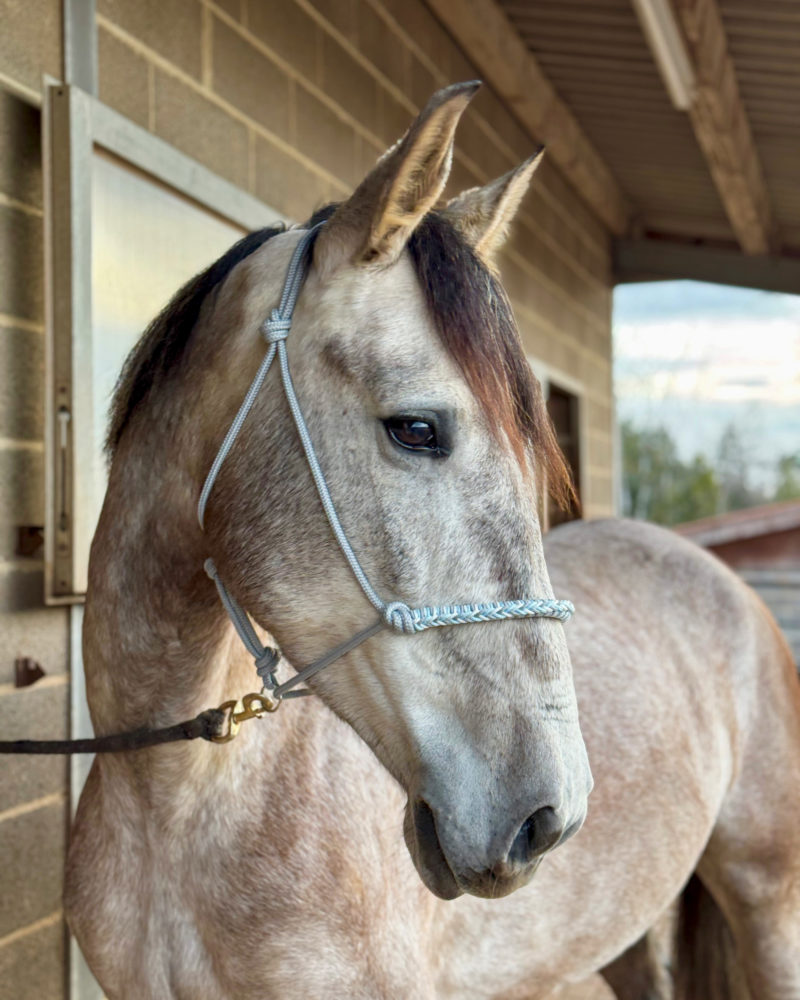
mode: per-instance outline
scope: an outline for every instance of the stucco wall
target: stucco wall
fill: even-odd
[[[282,212],[299,219],[324,202],[345,196],[437,86],[477,74],[420,0],[219,0],[97,0],[100,96],[108,104]],[[68,612],[42,605],[42,552],[19,554],[17,527],[43,525],[43,464],[44,328],[39,111],[2,90],[11,84],[28,92],[34,101],[44,73],[61,77],[61,18],[58,0],[0,0],[0,489],[0,732],[4,735],[58,736],[66,731]],[[585,389],[586,420],[584,502],[587,516],[608,515],[612,508],[609,236],[551,164],[544,163],[500,265],[531,356],[578,381]],[[61,759],[21,760],[5,761],[0,769],[0,1000],[48,1000],[64,994],[61,869],[67,817],[65,764]],[[488,89],[481,91],[459,129],[452,192],[496,177],[529,155],[535,144]],[[13,688],[13,659],[25,656],[39,660],[48,676],[28,689]]]

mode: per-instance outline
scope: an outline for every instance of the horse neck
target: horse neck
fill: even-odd
[[[227,621],[213,585],[204,573],[204,541],[195,519],[196,488],[191,476],[178,463],[158,462],[132,447],[123,447],[115,460],[92,550],[84,631],[84,658],[89,699],[96,730],[105,732],[142,725],[165,725],[188,718],[202,710],[252,689],[255,678],[253,665]],[[139,435],[149,442],[158,456],[157,436]]]

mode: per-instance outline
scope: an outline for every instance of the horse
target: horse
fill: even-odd
[[[502,178],[439,205],[452,160],[455,128],[477,85],[460,83],[440,91],[346,201],[317,213],[306,225],[253,233],[181,290],[145,333],[123,368],[112,406],[108,489],[91,552],[83,643],[88,698],[96,733],[166,725],[250,690],[254,667],[203,564],[209,559],[260,644],[276,641],[284,657],[260,675],[274,683],[357,634],[360,643],[307,681],[313,697],[284,702],[223,745],[195,742],[96,757],[78,805],[69,848],[65,894],[68,922],[107,997],[142,1000],[285,998],[532,1000],[600,995],[642,1000],[643,989],[619,971],[686,888],[703,920],[685,919],[683,997],[710,1000],[743,975],[753,1000],[799,1000],[800,988],[800,693],[786,645],[756,595],[712,557],[666,530],[625,521],[571,522],[543,536],[537,514],[543,483],[568,500],[570,481],[496,270],[495,256],[540,159],[538,154]],[[577,611],[567,625],[551,617],[513,617],[413,633],[386,620],[363,636],[376,613],[325,515],[287,397],[274,370],[263,375],[228,451],[219,448],[265,355],[281,340],[298,402],[340,526],[383,607],[419,605],[569,598]],[[308,256],[289,332],[275,309],[299,246]],[[224,455],[206,499],[202,529],[195,508],[218,455]],[[729,930],[736,948],[712,947]]]

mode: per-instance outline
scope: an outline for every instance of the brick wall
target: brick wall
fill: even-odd
[[[476,76],[474,69],[419,0],[97,0],[100,97],[109,105],[287,215],[300,219],[321,203],[344,197],[438,86]],[[10,86],[36,99],[43,73],[61,76],[61,24],[59,0],[0,0],[0,485],[0,731],[4,735],[57,736],[66,732],[68,613],[42,605],[42,553],[19,554],[18,527],[43,524],[43,376],[42,203],[38,110],[2,89]],[[612,512],[609,236],[552,165],[544,163],[500,264],[530,355],[584,385],[587,411],[585,510],[590,517]],[[48,1000],[64,996],[64,935],[60,908],[61,870],[66,823],[66,764],[59,759],[7,760],[0,769],[0,1000]],[[498,176],[530,154],[535,144],[488,89],[481,91],[459,127],[452,193]],[[30,688],[13,688],[14,658],[36,658],[48,676]]]

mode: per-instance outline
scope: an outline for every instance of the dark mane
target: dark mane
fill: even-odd
[[[470,388],[489,417],[499,441],[504,434],[520,461],[531,451],[546,476],[548,488],[556,500],[566,506],[576,501],[569,473],[548,416],[540,388],[527,363],[510,303],[498,279],[489,271],[444,216],[432,211],[422,220],[407,245],[440,338],[462,372]],[[135,407],[179,364],[207,295],[228,276],[236,265],[284,229],[283,225],[257,231],[243,238],[210,267],[187,283],[148,327],[122,369],[113,398],[107,452],[112,455]],[[329,218],[337,207],[334,203],[316,212],[306,225],[314,225]]]
[[[529,450],[544,473],[549,491],[557,502],[565,508],[578,503],[570,473],[556,439],[539,384],[528,365],[510,303],[500,282],[481,261],[448,220],[435,211],[427,215],[413,233],[408,246],[440,338],[461,370],[468,385],[486,412],[497,435],[503,432],[520,461]]]
[[[107,455],[112,456],[133,411],[179,362],[197,322],[202,305],[208,294],[225,279],[236,265],[254,252],[269,239],[285,230],[285,225],[281,224],[248,234],[240,240],[208,268],[188,281],[148,326],[140,339],[126,359],[116,384],[111,406],[110,421],[106,444]]]

